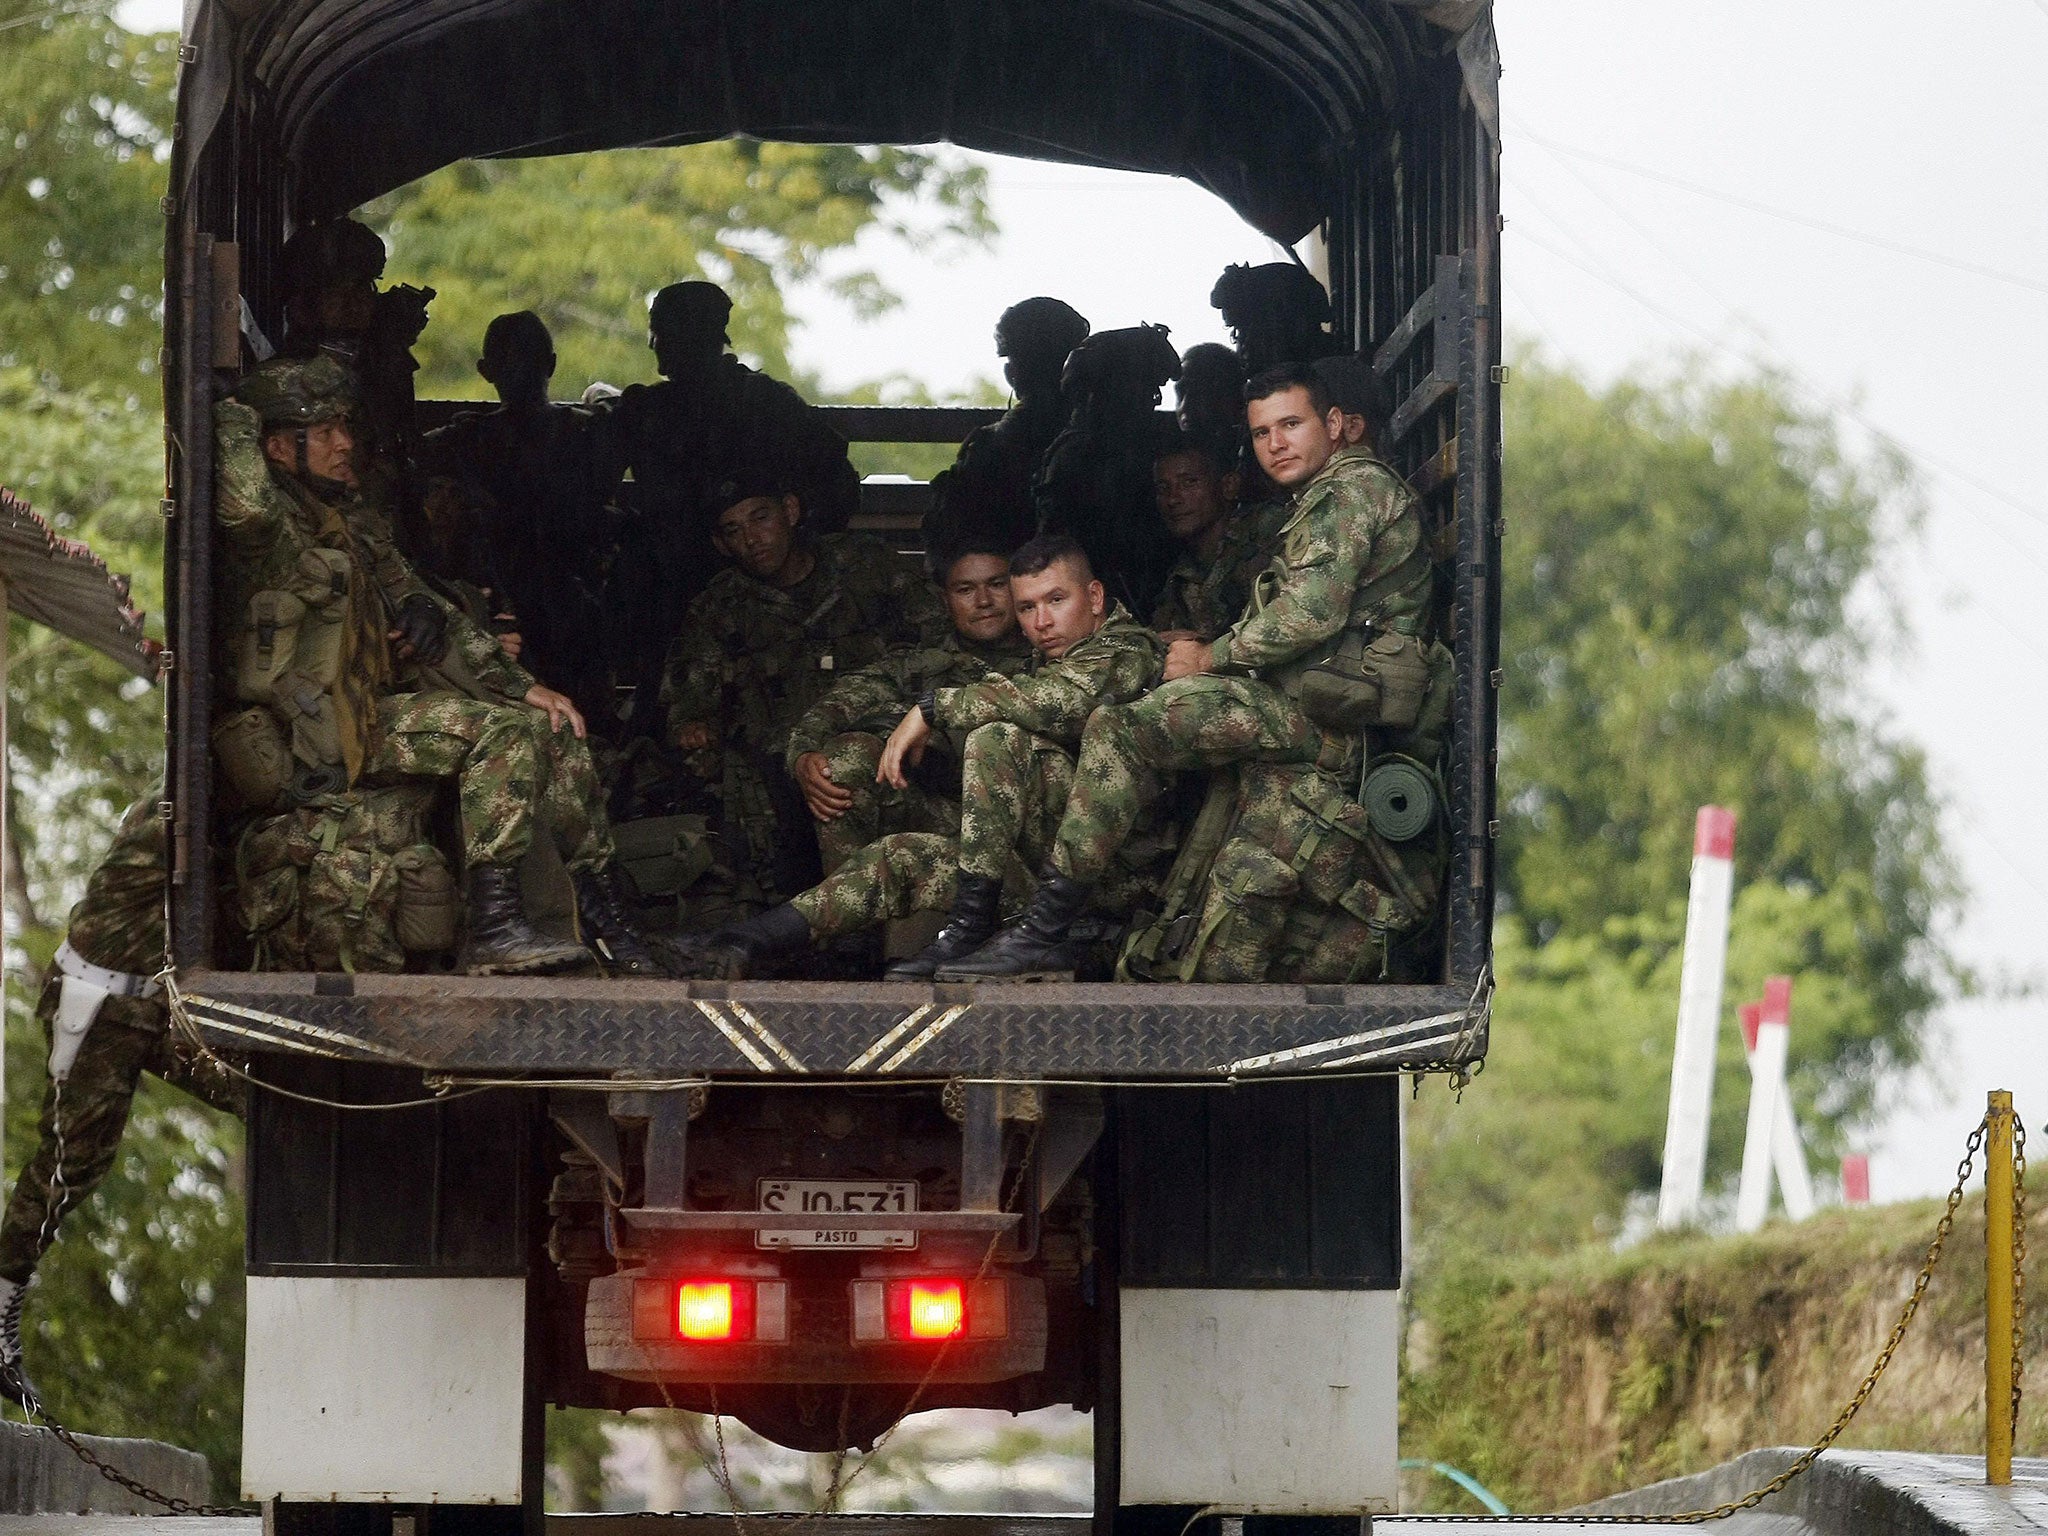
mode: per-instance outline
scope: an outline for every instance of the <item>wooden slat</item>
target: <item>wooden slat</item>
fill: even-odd
[[[1427,460],[1420,465],[1409,479],[1409,487],[1418,497],[1426,497],[1455,478],[1458,460],[1459,438],[1454,434]]]
[[[1427,414],[1446,398],[1456,392],[1456,380],[1433,373],[1426,377],[1393,414],[1389,424],[1385,449],[1390,452],[1397,447]]]

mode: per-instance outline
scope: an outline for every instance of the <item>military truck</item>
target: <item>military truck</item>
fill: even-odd
[[[543,1407],[673,1406],[733,1415],[789,1447],[869,1447],[906,1413],[953,1405],[1092,1409],[1099,1530],[1176,1536],[1198,1515],[1351,1528],[1394,1506],[1403,1075],[1473,1070],[1487,1048],[1494,848],[1500,440],[1497,63],[1485,0],[561,0],[188,0],[168,222],[167,492],[173,956],[191,1016],[265,1083],[249,1100],[248,1341],[243,1486],[283,1532],[535,1524],[541,1515]],[[1446,777],[1451,855],[1438,975],[1409,985],[907,985],[264,973],[236,970],[222,932],[223,825],[208,748],[217,673],[210,410],[258,334],[279,334],[278,252],[288,233],[460,159],[689,143],[733,135],[811,142],[934,144],[1189,178],[1314,266],[1330,288],[1340,340],[1369,354],[1396,405],[1384,449],[1425,503],[1448,603],[1458,682]],[[958,442],[976,413],[843,408],[839,425],[856,441]],[[865,491],[863,525],[914,537],[919,488],[877,483]]]

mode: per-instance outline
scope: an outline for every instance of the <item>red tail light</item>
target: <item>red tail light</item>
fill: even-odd
[[[891,1301],[898,1301],[901,1311],[900,1327],[890,1330],[910,1339],[935,1340],[957,1337],[964,1331],[964,1306],[963,1287],[958,1280],[912,1281],[892,1288]]]
[[[675,1326],[677,1337],[693,1341],[714,1341],[731,1339],[735,1332],[734,1286],[728,1281],[686,1282],[677,1287]]]

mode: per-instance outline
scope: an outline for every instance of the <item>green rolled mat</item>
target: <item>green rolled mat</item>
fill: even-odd
[[[1409,760],[1395,758],[1375,766],[1365,778],[1360,797],[1375,831],[1389,842],[1404,843],[1420,835],[1432,824],[1436,809],[1436,794],[1431,778],[1424,769]]]

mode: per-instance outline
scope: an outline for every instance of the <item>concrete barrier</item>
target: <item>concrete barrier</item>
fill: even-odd
[[[0,1514],[162,1514],[161,1507],[135,1497],[81,1461],[48,1430],[9,1422],[0,1423]],[[130,1476],[163,1493],[199,1504],[207,1499],[210,1483],[208,1462],[203,1455],[150,1440],[81,1436],[81,1441],[95,1454]]]
[[[1890,1536],[1994,1536],[2048,1532],[2048,1459],[2015,1458],[2011,1487],[1986,1486],[1982,1457],[1895,1452],[1829,1451],[1788,1487],[1757,1506],[1761,1512],[1797,1518],[1820,1536],[1853,1536],[1882,1532]],[[1711,1507],[1735,1499],[1771,1480],[1802,1453],[1794,1447],[1758,1449],[1704,1473],[1672,1479],[1605,1499],[1576,1512],[1605,1515],[1673,1513]]]

